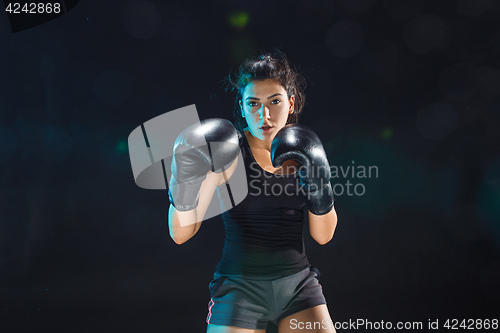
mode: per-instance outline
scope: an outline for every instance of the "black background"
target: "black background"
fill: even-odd
[[[426,329],[428,320],[465,319],[497,319],[500,312],[500,131],[500,3],[494,0],[422,1],[393,0],[233,1],[82,1],[68,13],[43,25],[12,34],[6,12],[0,15],[0,332],[203,332],[209,298],[208,285],[220,257],[224,238],[221,218],[206,220],[197,236],[179,247],[169,238],[166,213],[168,205],[166,192],[141,189],[134,184],[126,140],[132,130],[152,117],[195,103],[201,119],[219,117],[231,119],[232,96],[224,91],[223,79],[246,57],[278,46],[303,73],[308,83],[306,105],[301,122],[316,131],[325,145],[332,166],[378,166],[378,177],[364,178],[338,175],[331,184],[364,184],[364,195],[349,195],[337,185],[336,209],[340,220],[333,241],[321,247],[305,233],[308,260],[322,271],[321,281],[333,321],[422,321]]]

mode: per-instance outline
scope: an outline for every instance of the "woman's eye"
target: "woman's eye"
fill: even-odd
[[[251,106],[256,106],[257,104],[257,102],[250,101],[249,103],[248,101],[248,105]]]
[[[274,104],[279,104],[281,101],[278,99],[273,100],[271,103]]]

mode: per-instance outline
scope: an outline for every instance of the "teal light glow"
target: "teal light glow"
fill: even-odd
[[[120,140],[116,145],[116,152],[119,153],[123,153],[128,152],[128,148],[127,141],[125,140]]]

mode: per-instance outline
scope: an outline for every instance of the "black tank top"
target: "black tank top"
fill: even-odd
[[[240,275],[258,277],[279,277],[292,275],[310,266],[304,250],[303,233],[305,206],[305,195],[301,192],[298,174],[278,175],[264,171],[255,160],[244,134],[241,149],[246,171],[248,188],[248,196],[236,206],[222,214],[225,230],[225,241],[222,258],[217,267],[217,272],[221,274]]]

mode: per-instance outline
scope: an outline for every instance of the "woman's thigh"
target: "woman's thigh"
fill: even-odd
[[[208,324],[207,327],[207,333],[265,333],[266,331],[267,330],[248,329],[231,326],[216,325],[212,324]]]
[[[327,308],[326,304],[322,304],[296,313],[285,318],[280,321],[278,327],[279,333],[294,333],[298,332],[319,333],[334,333],[336,332]]]

